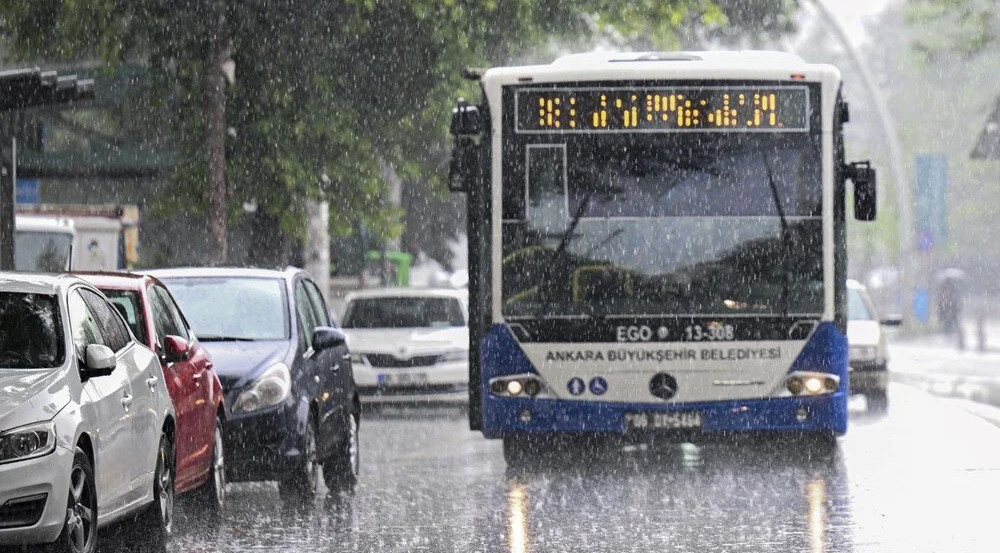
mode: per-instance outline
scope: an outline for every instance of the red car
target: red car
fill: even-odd
[[[224,506],[226,482],[223,441],[223,426],[225,415],[222,386],[214,370],[210,355],[197,339],[170,292],[159,280],[152,276],[124,273],[80,273],[80,277],[86,279],[103,292],[124,316],[136,338],[158,354],[169,393],[177,415],[175,446],[175,489],[178,494],[193,490],[198,504],[209,512],[218,514]]]

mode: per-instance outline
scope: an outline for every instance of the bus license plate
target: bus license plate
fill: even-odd
[[[700,429],[702,425],[702,413],[693,411],[685,412],[658,412],[636,413],[625,413],[626,431],[657,430],[675,430]]]
[[[378,374],[378,384],[392,386],[406,386],[425,385],[428,381],[427,373],[399,373],[395,374]]]

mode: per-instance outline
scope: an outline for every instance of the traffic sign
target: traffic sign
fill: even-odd
[[[916,179],[915,198],[917,250],[923,252],[942,247],[947,242],[948,224],[947,190],[948,186],[948,160],[944,154],[925,154],[917,156],[915,172]]]

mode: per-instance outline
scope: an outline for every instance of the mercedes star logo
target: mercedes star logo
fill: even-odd
[[[652,395],[664,400],[669,400],[676,394],[678,386],[675,378],[666,373],[657,373],[650,381],[649,388]]]

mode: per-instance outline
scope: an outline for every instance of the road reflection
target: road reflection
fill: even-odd
[[[502,459],[500,444],[468,430],[464,414],[451,410],[389,409],[367,414],[362,425],[362,479],[355,496],[324,496],[310,502],[283,504],[273,483],[242,484],[230,487],[230,508],[217,526],[182,508],[170,551],[181,553],[260,551],[486,551],[518,553],[574,551],[621,553],[655,550],[703,551],[852,552],[851,498],[843,455],[802,443],[772,440],[698,445],[661,443],[625,444],[601,441],[567,447],[563,444],[546,444],[543,457],[549,460],[531,468],[508,468]]]
[[[807,483],[806,494],[808,501],[808,520],[809,550],[813,553],[822,553],[826,551],[826,543],[825,538],[827,519],[826,494],[825,481],[820,478],[814,478]]]
[[[508,548],[490,548],[513,552],[578,550],[618,552],[668,548],[698,551],[776,551],[851,552],[849,489],[846,471],[839,452],[827,454],[795,441],[733,444],[632,446],[614,451],[595,447],[596,456],[584,451],[553,451],[552,460],[529,469],[507,469],[505,484],[494,498],[503,501]],[[489,534],[498,523],[487,515],[479,523],[479,531]]]
[[[525,486],[515,480],[511,483],[511,487],[508,497],[509,540],[511,553],[526,553],[529,551],[528,546],[529,541],[526,499],[526,491]]]

